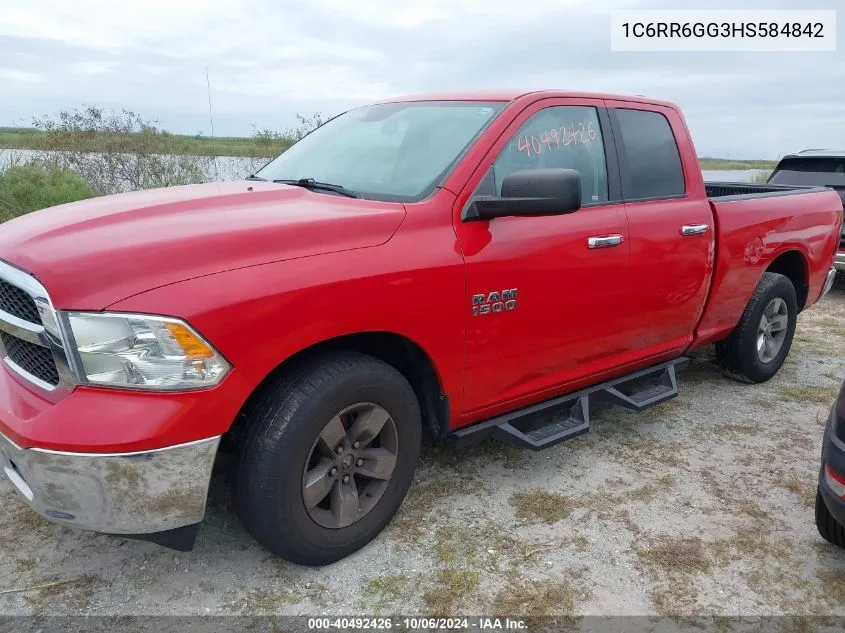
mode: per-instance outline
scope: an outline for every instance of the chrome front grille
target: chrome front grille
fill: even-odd
[[[36,304],[33,298],[23,290],[0,278],[0,310],[26,321],[40,325],[42,324],[41,318]]]
[[[15,378],[46,399],[56,401],[73,388],[75,384],[59,329],[57,317],[45,288],[31,275],[0,260],[0,360]]]
[[[40,380],[55,387],[59,384],[60,380],[56,364],[50,349],[29,342],[25,340],[16,338],[4,332],[0,332],[0,340],[6,350],[7,358],[19,369],[36,377]]]

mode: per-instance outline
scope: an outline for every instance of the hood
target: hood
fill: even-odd
[[[0,258],[35,275],[48,290],[55,307],[96,310],[143,291],[195,277],[276,261],[378,245],[387,241],[400,225],[405,215],[404,205],[348,198],[259,180],[175,187],[101,197],[50,208],[0,224]]]

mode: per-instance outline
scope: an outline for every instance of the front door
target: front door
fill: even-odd
[[[507,403],[536,398],[540,392],[553,391],[577,377],[611,367],[627,348],[624,333],[631,326],[626,301],[631,292],[628,274],[628,230],[615,170],[607,168],[606,145],[609,124],[600,99],[549,99],[538,102],[521,113],[493,147],[468,184],[474,196],[499,195],[503,178],[521,169],[570,168],[581,172],[583,208],[569,215],[538,217],[508,217],[485,221],[462,222],[456,213],[456,233],[466,262],[467,296],[467,331],[464,412],[469,414]]]

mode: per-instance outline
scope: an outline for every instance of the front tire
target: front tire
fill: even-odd
[[[363,547],[380,533],[399,508],[411,483],[421,446],[421,414],[413,388],[395,368],[375,358],[349,351],[315,357],[265,385],[245,410],[246,426],[237,441],[233,478],[234,506],[244,526],[257,541],[285,560],[304,565],[317,566],[332,563]]]
[[[796,291],[791,281],[786,277],[777,273],[765,272],[758,284],[736,327],[728,338],[716,344],[717,359],[725,374],[740,381],[751,383],[760,383],[769,380],[778,372],[790,350],[794,335],[798,311]]]

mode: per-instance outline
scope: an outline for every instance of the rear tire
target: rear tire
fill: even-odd
[[[381,361],[359,353],[339,352],[316,356],[266,384],[246,408],[244,431],[237,437],[232,477],[234,506],[244,527],[258,542],[277,555],[293,563],[316,566],[332,563],[363,547],[383,530],[400,506],[412,481],[420,450],[421,438],[421,417],[418,402],[410,384],[395,368]],[[388,469],[373,476],[374,466],[387,456]],[[372,419],[372,428],[378,427],[378,435],[371,437],[361,430]],[[317,477],[321,481],[319,490],[312,488]]]
[[[830,513],[822,496],[820,491],[817,490],[815,509],[815,518],[818,531],[822,538],[835,545],[841,547],[845,547],[845,527],[838,523]]]
[[[778,372],[790,350],[794,335],[798,311],[795,287],[787,277],[776,273],[765,272],[758,284],[736,327],[728,337],[716,345],[717,359],[725,374],[730,377],[748,383],[760,383],[769,380]]]

